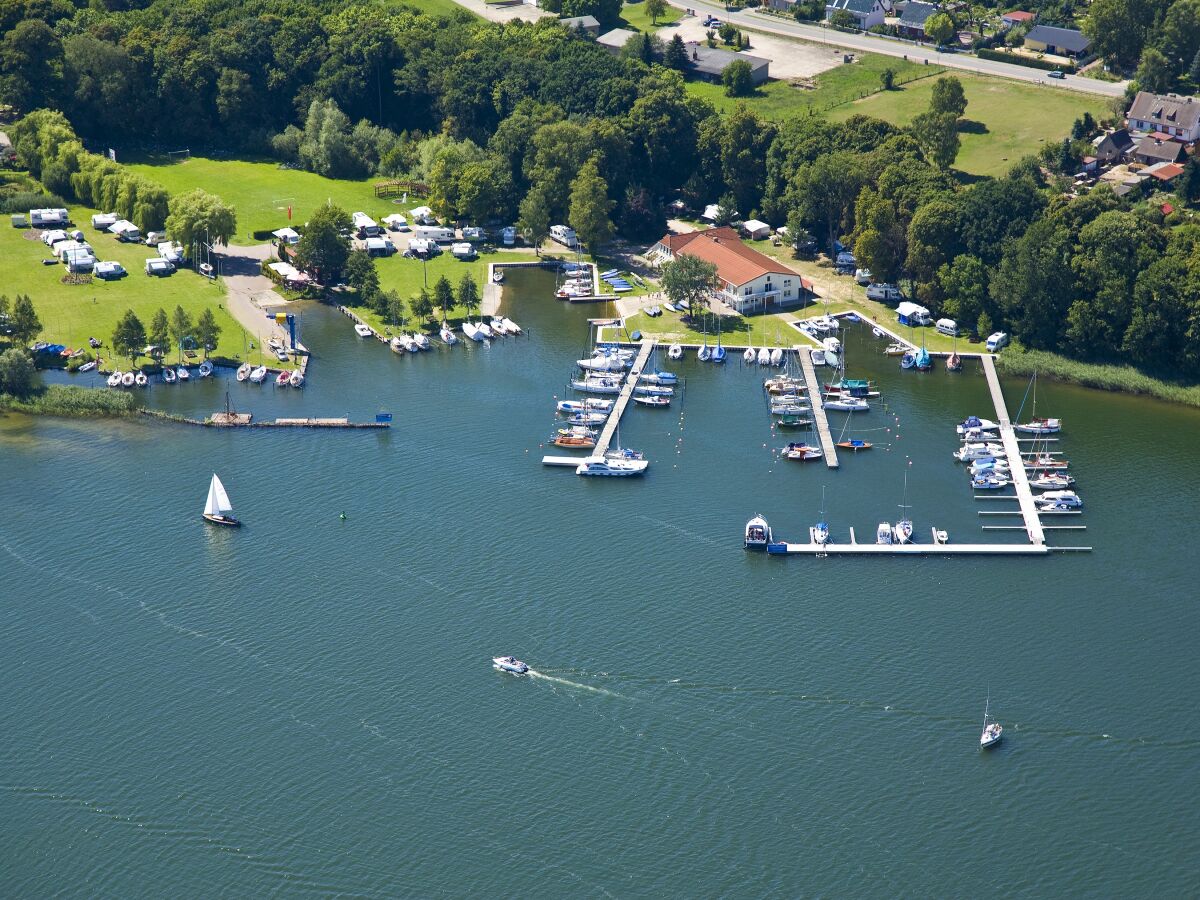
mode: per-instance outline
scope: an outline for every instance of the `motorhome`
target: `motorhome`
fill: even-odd
[[[157,244],[157,250],[159,257],[177,266],[182,264],[184,257],[182,247],[179,243],[175,243],[168,241],[164,241]]]
[[[957,337],[959,333],[959,329],[955,320],[947,318],[940,318],[935,323],[935,328],[938,332],[951,337]]]
[[[67,210],[63,208],[48,208],[44,209],[30,209],[29,215],[32,228],[49,228],[66,226],[69,222],[69,215]]]
[[[107,229],[108,231],[116,236],[120,241],[127,242],[139,242],[141,238],[140,229],[132,223],[126,220],[119,220]]]
[[[501,233],[502,244],[507,247],[511,247],[516,243],[517,229],[511,225],[503,229]]]
[[[915,303],[907,301],[900,303],[897,307],[898,320],[900,324],[912,326],[924,326],[930,324],[931,320],[928,309]]]
[[[376,237],[380,232],[380,228],[378,224],[364,212],[359,211],[352,214],[352,225],[356,234],[359,238]]]
[[[474,258],[476,254],[474,246],[468,242],[454,243],[451,247],[451,254],[458,259],[466,260]]]
[[[894,285],[878,283],[868,285],[866,289],[866,295],[868,299],[881,302],[900,302],[903,298],[901,292]]]
[[[450,242],[455,240],[455,233],[453,229],[447,227],[423,225],[418,225],[412,228],[412,232],[416,237],[436,242]]]
[[[1009,343],[1009,336],[1003,332],[996,332],[989,336],[986,342],[986,348],[988,352],[997,352]]]
[[[574,249],[578,244],[578,240],[575,230],[565,225],[552,225],[550,228],[550,238],[555,241],[568,247]]]

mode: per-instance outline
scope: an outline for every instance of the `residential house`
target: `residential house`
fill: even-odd
[[[812,292],[812,284],[775,260],[744,244],[734,229],[726,226],[697,232],[664,235],[648,252],[648,256],[661,262],[682,254],[689,255],[705,260],[716,266],[719,284],[715,297],[739,313],[763,312],[773,307],[784,307],[804,302]]]
[[[1077,30],[1041,25],[1035,25],[1025,36],[1024,46],[1029,50],[1067,57],[1076,58],[1085,56],[1091,45],[1091,39]]]
[[[886,3],[881,0],[827,0],[826,7],[826,21],[828,21],[834,12],[841,10],[851,13],[855,18],[861,30],[867,30],[877,25],[882,25],[886,14],[891,10],[891,1]]]
[[[1165,187],[1169,186],[1172,181],[1183,174],[1184,168],[1181,164],[1174,162],[1162,162],[1149,166],[1145,171],[1146,174],[1157,180],[1160,186]]]
[[[1011,28],[1023,25],[1031,25],[1034,21],[1036,17],[1035,13],[1019,10],[1015,10],[1002,14],[1001,19],[1002,25],[1006,28]]]
[[[686,47],[690,62],[689,73],[703,80],[715,83],[719,83],[726,68],[736,60],[743,60],[751,66],[751,82],[757,86],[768,80],[770,60],[719,48],[709,48],[706,43],[687,42]]]
[[[1134,140],[1126,129],[1122,128],[1097,136],[1092,142],[1096,156],[1102,163],[1113,163],[1122,161],[1124,157],[1131,153],[1135,145]]]
[[[598,37],[600,33],[600,23],[594,16],[590,15],[580,16],[560,19],[560,23],[571,30],[581,30],[594,37]]]
[[[627,42],[632,37],[640,33],[629,29],[615,28],[599,36],[596,42],[601,46],[614,55],[619,55]]]
[[[1149,165],[1163,162],[1174,163],[1182,161],[1187,156],[1183,145],[1173,140],[1160,140],[1151,135],[1147,135],[1140,140],[1133,151],[1134,158],[1139,162]]]
[[[1200,139],[1200,102],[1191,96],[1185,97],[1174,94],[1156,94],[1139,90],[1127,114],[1127,125],[1132,130],[1148,132],[1159,131],[1187,144]]]
[[[925,40],[925,24],[927,19],[942,9],[938,4],[909,0],[898,19],[897,30],[901,36],[916,40]]]
[[[767,7],[773,10],[789,13],[793,11],[797,4],[798,0],[768,0]]]

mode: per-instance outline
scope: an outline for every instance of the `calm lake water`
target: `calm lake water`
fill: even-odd
[[[2,420],[0,706],[0,883],[6,896],[476,896],[493,892],[531,897],[886,895],[1196,895],[1200,743],[1191,730],[1196,700],[1195,461],[1200,415],[1190,410],[1045,382],[1037,409],[1066,420],[1062,444],[1085,500],[1087,532],[1056,532],[1052,542],[1096,549],[1044,559],[776,559],[742,551],[742,524],[761,511],[781,537],[799,539],[824,508],[836,536],[897,518],[905,476],[918,536],[945,527],[954,541],[988,539],[953,451],[955,421],[991,411],[981,372],[902,374],[865,328],[846,329],[850,370],[879,378],[885,399],[846,432],[878,444],[837,470],[776,461],[757,367],[677,365],[687,384],[671,410],[630,410],[620,437],[654,461],[644,481],[585,480],[538,464],[593,308],[551,302],[541,273],[512,276],[507,309],[529,336],[405,357],[355,337],[348,320],[320,306],[303,312],[303,338],[316,354],[303,392],[236,384],[231,377],[148,391],[155,406],[202,415],[232,403],[257,415],[395,415],[390,432],[221,431],[151,423]],[[246,528],[218,532],[199,518],[211,472],[220,473]],[[988,686],[1006,741],[986,755],[976,748]],[[491,655],[521,656],[540,674],[521,679],[492,671]],[[1027,384],[1004,385],[1014,412]]]

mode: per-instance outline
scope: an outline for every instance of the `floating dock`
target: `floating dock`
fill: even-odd
[[[1009,460],[1023,460],[1022,452],[1008,413],[993,359],[989,354],[980,357],[994,406],[1001,439]],[[1045,536],[1024,465],[1012,465],[1010,471],[1011,477],[1030,542],[1036,546],[1045,545]]]
[[[808,389],[808,395],[813,414],[813,418],[819,437],[825,462],[829,468],[836,469],[840,465],[830,431],[819,383],[811,357],[811,353],[804,347],[797,352]]]
[[[801,544],[781,542],[769,544],[766,551],[771,555],[810,555],[817,556],[852,555],[1046,555],[1053,549],[1043,544],[1014,543],[1010,544],[954,544],[937,542],[936,529],[931,529],[932,543],[879,544],[875,543],[861,544],[857,542],[853,528],[850,528],[850,543],[829,542],[822,544],[816,542],[810,528],[810,542]]]
[[[626,376],[619,395],[605,423],[595,448],[590,453],[595,456],[604,456],[608,450],[621,418],[627,407],[646,364],[657,342],[655,338],[645,338],[630,370]]]

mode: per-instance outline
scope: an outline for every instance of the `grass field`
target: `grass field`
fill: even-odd
[[[254,336],[245,336],[243,330],[223,306],[225,296],[219,284],[186,269],[164,278],[144,275],[144,260],[155,254],[145,245],[120,243],[112,236],[90,228],[92,210],[76,207],[71,210],[73,220],[94,248],[98,259],[121,262],[130,275],[112,283],[96,279],[85,285],[64,285],[61,280],[66,273],[63,265],[43,266],[41,260],[50,256],[50,251],[30,229],[0,228],[0,294],[28,294],[44,327],[39,339],[72,347],[87,346],[87,339],[94,336],[108,347],[116,323],[128,308],[133,310],[147,327],[155,311],[161,307],[169,314],[178,304],[194,319],[206,308],[211,308],[222,331],[214,355],[260,362],[262,353],[243,349]]]
[[[723,86],[699,81],[690,81],[686,87],[690,93],[708,100],[719,109],[729,110],[742,101],[766,118],[783,119],[812,112],[822,112],[838,104],[844,104],[880,90],[880,73],[891,67],[899,81],[940,74],[945,70],[934,66],[926,66],[874,54],[865,54],[852,63],[828,70],[814,78],[815,88],[796,87],[787,81],[770,81],[756,90],[755,94],[746,98],[726,97]]]
[[[623,24],[618,23],[618,27],[623,27],[639,31],[653,31],[657,28],[677,22],[683,17],[683,11],[672,6],[668,6],[663,14],[658,19],[656,25],[652,25],[650,18],[645,11],[645,2],[635,2],[633,3],[626,3],[622,10],[621,17]]]
[[[1040,85],[955,73],[963,85],[968,103],[965,115],[966,125],[960,136],[963,143],[954,167],[975,175],[999,175],[1021,156],[1037,152],[1044,142],[1060,140],[1069,135],[1072,123],[1086,111],[1098,119],[1106,116],[1108,103],[1105,99]],[[900,125],[907,125],[913,117],[927,110],[935,79],[924,79],[896,90],[875,95],[837,108],[829,113],[830,118],[840,120],[857,113],[867,114]]]
[[[163,156],[124,163],[131,170],[139,172],[163,185],[172,196],[199,187],[217,195],[236,209],[238,226],[233,243],[244,244],[261,243],[251,238],[251,232],[277,229],[288,224],[287,207],[293,208],[292,223],[303,223],[316,208],[330,201],[349,212],[361,210],[378,219],[403,209],[389,200],[379,200],[374,197],[373,184],[380,179],[373,178],[359,181],[332,179],[311,173],[280,168],[275,162],[242,160],[219,160],[197,157],[174,163]]]
[[[466,13],[474,15],[471,11],[451,0],[393,0],[393,5],[408,6],[431,15],[449,15],[457,13]]]

